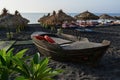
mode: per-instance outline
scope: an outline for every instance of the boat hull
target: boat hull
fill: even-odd
[[[42,54],[47,57],[52,57],[50,58],[58,61],[68,62],[79,63],[81,63],[95,65],[97,65],[100,61],[102,57],[106,52],[108,48],[110,45],[110,41],[103,40],[103,42],[99,44],[101,44],[101,46],[86,48],[80,49],[74,48],[76,49],[66,49],[60,46],[60,44],[53,44],[43,40],[38,40],[32,37],[33,41],[33,42],[36,46],[38,49],[40,53],[41,54]],[[75,37],[73,36],[68,35],[64,35],[64,38],[74,41],[77,41]],[[86,43],[89,44],[89,40],[88,42],[86,39],[84,39]]]
[[[38,46],[36,43],[36,45],[40,53],[41,54],[42,54],[47,57],[51,57],[51,59],[64,62],[68,62],[79,63],[89,64],[93,65],[97,65],[100,61],[102,57],[105,53],[109,46],[110,45],[99,47],[86,49],[76,50],[64,50],[60,49],[56,50],[51,50],[42,46]]]

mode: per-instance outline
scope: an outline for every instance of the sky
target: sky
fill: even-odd
[[[14,13],[15,10],[18,10],[19,12],[26,13],[32,12],[33,13],[38,12],[36,13],[41,13],[52,12],[53,10],[57,11],[57,10],[61,9],[65,12],[70,13],[78,13],[83,12],[87,10],[94,13],[120,13],[120,0],[0,0],[0,10],[2,10],[4,8],[8,9],[10,13]]]

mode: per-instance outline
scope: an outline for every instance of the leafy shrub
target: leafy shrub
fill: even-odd
[[[14,60],[15,64],[17,64],[17,66],[16,71],[20,72],[22,76],[21,76],[15,79],[18,80],[22,80],[20,79],[25,80],[53,80],[52,77],[59,74],[62,70],[58,69],[60,70],[53,70],[53,69],[48,67],[49,58],[48,60],[48,58],[40,59],[40,56],[38,52],[37,55],[36,53],[32,59],[29,64],[26,64],[23,60],[16,58]]]
[[[0,50],[0,80],[8,80],[14,72],[14,70],[13,70],[15,67],[16,66],[12,60],[12,59],[17,58],[22,58],[24,54],[27,50],[28,49],[24,49],[20,51],[15,55],[13,55],[13,48],[7,52],[3,49],[4,50]]]
[[[24,49],[20,51],[14,55],[13,53],[13,49],[12,49],[7,52],[4,50],[0,50],[0,80],[10,80],[10,79],[13,74],[19,74],[17,73],[21,74],[14,79],[17,80],[53,80],[53,78],[52,77],[59,74],[59,73],[63,71],[59,69],[57,70],[55,70],[49,67],[48,66],[49,58],[46,58],[42,59],[41,60],[40,55],[39,53],[35,54],[33,58],[31,59],[30,57],[30,62],[27,62],[26,59],[28,58],[23,57],[24,53],[28,50],[26,49]]]

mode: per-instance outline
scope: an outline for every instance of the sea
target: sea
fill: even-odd
[[[38,24],[38,19],[39,19],[43,16],[49,14],[47,13],[21,13],[21,15],[25,18],[26,18],[30,21],[29,24]],[[107,13],[108,15],[113,16],[120,16],[120,13]],[[69,15],[73,17],[78,14],[80,13],[66,13]],[[95,13],[95,15],[99,15],[98,16],[102,14],[105,14],[103,13]]]

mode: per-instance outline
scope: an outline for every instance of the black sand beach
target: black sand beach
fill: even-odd
[[[107,51],[106,53],[101,60],[100,64],[96,67],[92,67],[85,65],[81,64],[67,63],[60,62],[52,60],[50,60],[49,66],[53,68],[59,68],[64,70],[64,72],[59,75],[55,77],[54,76],[55,80],[120,80],[120,26],[112,26],[108,27],[104,27],[94,28],[90,28],[92,29],[98,32],[99,33],[77,33],[83,37],[87,37],[90,41],[98,42],[102,42],[102,40],[106,39],[111,41],[111,45]],[[40,24],[29,24],[26,28],[25,30],[20,33],[16,35],[15,35],[14,39],[21,40],[29,40],[31,39],[30,36],[33,32],[38,31],[46,31],[50,32],[50,30],[47,30],[41,27]],[[14,51],[15,53],[22,49],[26,48],[30,48],[29,49],[26,53],[26,55],[30,55],[34,54],[38,51],[34,44],[24,45],[24,44],[22,45],[14,45],[13,48],[15,48]],[[74,35],[76,34],[72,31],[67,29],[63,31],[66,33]],[[4,39],[5,32],[1,32],[1,34],[0,39]]]

